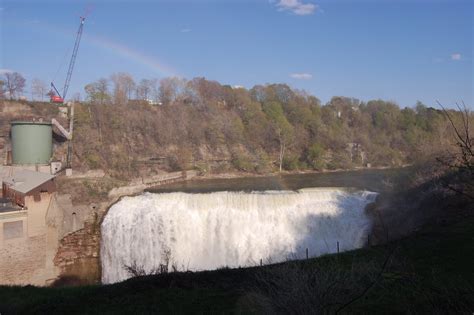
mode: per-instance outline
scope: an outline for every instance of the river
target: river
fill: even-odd
[[[368,169],[352,171],[343,171],[320,173],[291,174],[257,177],[245,177],[218,179],[202,179],[180,182],[161,186],[148,190],[149,192],[158,193],[176,192],[199,193],[204,193],[220,191],[248,191],[283,190],[296,190],[304,188],[319,187],[349,187],[364,190],[368,190],[376,192],[380,192],[384,189],[387,182],[392,182],[394,178],[400,175],[407,175],[409,172],[409,168],[399,168],[397,169]]]

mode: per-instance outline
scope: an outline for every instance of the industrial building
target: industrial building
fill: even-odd
[[[25,221],[27,235],[34,236],[41,234],[46,228],[46,215],[50,205],[51,200],[56,189],[54,181],[54,176],[33,171],[24,170],[17,172],[14,176],[4,179],[2,185],[2,200],[10,204],[11,211],[5,211],[0,214],[0,224],[4,218],[10,219],[17,216],[21,212],[24,216],[21,221]],[[3,226],[3,232],[8,231]]]
[[[12,201],[23,208],[29,208],[28,205],[34,206],[34,202],[40,202],[44,198],[45,194],[50,195],[57,190],[54,181],[55,176],[44,173],[26,170],[22,170],[15,173],[15,175],[4,179],[2,185],[2,193],[3,197]]]
[[[11,122],[11,148],[7,154],[10,158],[7,161],[7,165],[0,166],[0,180],[2,185],[1,196],[3,198],[11,200],[12,204],[20,206],[22,208],[31,208],[27,206],[29,199],[38,202],[42,200],[44,193],[51,194],[56,191],[54,179],[57,172],[61,170],[61,163],[56,163],[52,162],[53,152],[53,122],[40,121],[15,121]]]
[[[69,143],[72,138],[72,121],[68,132],[54,119],[48,121],[37,119],[28,121],[11,121],[10,126],[9,139],[4,137],[3,146],[5,150],[5,165],[0,165],[0,180],[1,184],[0,199],[0,262],[0,284],[34,284],[43,285],[55,279],[58,270],[53,261],[63,229],[62,224],[64,217],[63,211],[58,205],[56,193],[56,177],[62,170],[71,175],[71,170],[67,171],[68,157],[59,155],[60,160],[54,160],[53,127],[57,128],[55,132],[62,135]],[[68,109],[73,113],[71,105]]]

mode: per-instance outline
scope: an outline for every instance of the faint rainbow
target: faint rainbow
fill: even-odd
[[[137,50],[105,37],[91,34],[84,31],[82,40],[97,47],[108,51],[115,55],[149,68],[154,72],[163,76],[179,76],[178,72],[171,67],[151,56],[145,54]],[[41,30],[47,31],[56,35],[60,35],[66,38],[70,38],[71,44],[73,44],[74,36],[76,35],[75,31],[60,29],[46,22],[43,21],[32,24],[27,22],[22,25],[27,26],[35,25],[29,28],[36,31]],[[123,69],[117,69],[117,72],[123,71]],[[69,47],[65,47],[65,52]]]
[[[161,74],[165,76],[177,76],[177,71],[159,61],[155,58],[148,55],[146,55],[139,51],[112,40],[104,37],[100,37],[96,35],[85,35],[84,38],[87,42],[100,47],[119,56],[142,65],[153,70],[155,72]]]

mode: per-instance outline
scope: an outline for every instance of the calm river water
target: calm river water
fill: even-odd
[[[409,173],[409,168],[400,168],[396,169],[369,169],[353,171],[346,171],[322,173],[293,174],[258,177],[248,177],[217,179],[199,179],[165,185],[147,190],[154,193],[176,192],[199,193],[222,191],[247,191],[284,190],[297,190],[302,188],[317,187],[348,187],[376,192],[381,192],[387,188],[387,183],[391,183],[399,176],[407,176]]]

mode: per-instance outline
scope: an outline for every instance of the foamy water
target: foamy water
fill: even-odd
[[[311,257],[337,251],[337,244],[339,240],[341,251],[362,247],[367,237],[371,224],[370,218],[365,214],[364,209],[367,204],[374,201],[376,193],[364,191],[352,192],[341,189],[313,189],[294,191],[272,191],[248,193],[242,192],[217,192],[205,194],[172,193],[156,194],[146,193],[140,196],[124,198],[111,207],[102,224],[101,254],[103,283],[114,283],[131,277],[123,266],[133,264],[143,267],[147,272],[155,269],[169,257],[171,263],[182,270],[210,270],[225,266],[231,267],[257,265],[261,260],[276,262],[295,257],[303,258],[307,247]]]

